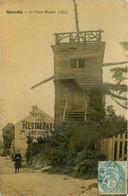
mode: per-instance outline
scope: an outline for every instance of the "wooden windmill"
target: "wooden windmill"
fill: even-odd
[[[88,119],[88,116],[94,112],[96,112],[90,100],[90,91],[98,87],[100,89],[102,86],[102,70],[104,54],[105,46],[105,42],[102,42],[101,37],[103,30],[93,31],[79,31],[78,15],[77,10],[77,6],[75,0],[73,0],[74,4],[75,16],[76,28],[76,32],[55,33],[55,45],[52,45],[52,49],[54,54],[54,76],[51,77],[33,86],[32,89],[53,79],[54,79],[55,89],[55,121],[56,125],[60,124],[63,121],[73,121],[71,120],[77,121],[79,120],[84,121]],[[102,109],[102,93],[99,101]],[[111,65],[109,64],[104,64],[104,66]]]

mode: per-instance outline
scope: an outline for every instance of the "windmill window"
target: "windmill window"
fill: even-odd
[[[71,62],[71,68],[84,68],[85,66],[85,59],[72,59]]]
[[[71,60],[71,68],[77,68],[77,60]]]
[[[84,68],[85,66],[85,59],[79,59],[78,62],[78,68]]]

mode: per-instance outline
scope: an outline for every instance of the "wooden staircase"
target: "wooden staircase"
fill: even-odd
[[[66,115],[66,119],[73,121],[84,121],[85,119],[85,112],[83,111],[70,111],[72,112],[68,112]]]
[[[66,98],[65,102],[64,109],[62,117],[62,120],[60,121],[86,121],[87,109],[87,98],[85,101],[85,111],[81,110],[74,110],[68,111],[68,106],[67,108],[68,104],[68,100]]]

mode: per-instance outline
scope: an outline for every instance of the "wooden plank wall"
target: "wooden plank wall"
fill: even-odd
[[[54,66],[55,88],[55,119],[57,119],[57,121],[61,121],[63,114],[66,100],[68,100],[67,106],[67,110],[70,111],[72,106],[72,95],[73,89],[75,85],[83,91],[82,95],[83,103],[83,112],[85,108],[85,95],[87,98],[87,91],[96,86],[102,84],[102,68],[104,52],[105,45],[104,41],[99,43],[79,44],[80,43],[71,44],[71,43],[63,45],[56,45],[52,46],[52,47],[54,54]],[[85,60],[85,68],[71,68],[70,65],[71,63],[71,59],[80,59],[82,58],[86,59]],[[74,85],[72,82],[74,79]]]
[[[58,120],[60,123],[63,117],[63,113],[65,112],[66,113],[71,111],[72,109],[73,90],[75,87],[76,89],[76,84],[72,81],[74,80],[55,80],[55,119],[58,123]],[[84,112],[85,108],[85,102],[84,98],[85,98],[84,94],[82,94],[82,102],[83,106],[82,107]],[[65,108],[65,104],[67,105],[66,110]],[[67,104],[66,102],[67,100]]]
[[[95,77],[95,81],[99,76],[101,79],[102,72],[102,68],[104,52],[105,43],[103,42],[99,43],[95,43],[83,44],[68,44],[57,46],[59,45],[52,46],[54,54],[54,69],[55,79],[75,79],[76,77],[79,78],[86,78],[86,80],[90,80],[89,79],[93,81],[94,79]],[[85,68],[81,68],[77,69],[70,68],[70,60],[73,59],[80,59],[78,58],[83,58],[86,60],[85,64]],[[90,81],[86,81],[86,83],[88,82]]]

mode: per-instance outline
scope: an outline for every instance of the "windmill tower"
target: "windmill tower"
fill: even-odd
[[[69,121],[73,120],[76,121],[80,120],[83,121],[87,119],[89,115],[94,109],[90,106],[89,95],[90,90],[102,85],[102,71],[103,59],[104,55],[105,43],[101,41],[101,35],[103,31],[99,30],[100,31],[79,31],[77,6],[74,0],[75,15],[76,27],[76,32],[59,33],[55,33],[55,45],[52,45],[52,49],[54,54],[54,72],[55,94],[55,120],[56,124],[59,124],[63,121]],[[102,105],[102,100],[101,103]]]
[[[52,45],[52,49],[54,54],[54,76],[51,77],[37,84],[32,87],[33,88],[49,81],[50,80],[54,79],[55,89],[55,124],[57,125],[64,121],[86,121],[92,114],[96,112],[94,106],[94,99],[91,104],[90,91],[98,87],[100,89],[102,85],[102,72],[103,60],[104,56],[105,42],[102,42],[101,39],[102,30],[94,31],[79,31],[78,15],[77,10],[77,6],[75,0],[73,0],[74,4],[75,18],[76,28],[76,32],[56,33],[54,34],[55,38],[55,45]],[[100,104],[100,108],[102,111],[102,94],[97,102]],[[94,120],[99,120],[99,118],[98,118]],[[95,93],[93,96],[95,97]]]

